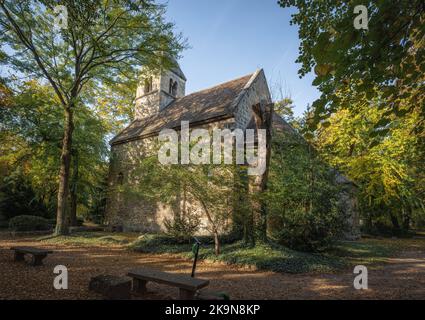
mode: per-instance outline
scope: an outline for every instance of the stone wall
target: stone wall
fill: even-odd
[[[264,71],[259,69],[254,75],[241,93],[237,99],[234,104],[234,114],[236,123],[236,127],[242,129],[246,129],[253,116],[252,106],[256,105],[260,103],[269,104],[272,102],[271,97],[265,76]]]
[[[200,230],[199,234],[209,234],[208,227],[209,224],[201,205],[195,200],[189,196],[185,198],[182,196],[179,203],[176,203],[172,206],[161,203],[151,203],[140,197],[137,193],[137,185],[138,181],[137,176],[141,173],[137,163],[145,157],[153,152],[155,143],[158,137],[150,137],[148,138],[132,141],[122,144],[113,145],[108,184],[109,190],[106,213],[106,224],[112,227],[114,226],[125,231],[158,232],[162,232],[166,231],[164,221],[173,219],[176,214],[184,214],[186,211],[198,216],[200,220]],[[230,118],[222,121],[209,123],[196,127],[210,130],[216,128],[228,128],[234,126],[234,119]]]
[[[166,107],[177,98],[183,97],[185,94],[185,89],[186,81],[171,71],[165,71],[160,75],[152,75],[152,91],[148,93],[144,92],[144,84],[143,82],[138,86],[136,95],[135,114],[135,119],[142,119],[157,113]],[[177,91],[175,96],[172,96],[169,92],[170,79],[175,82],[177,82]]]

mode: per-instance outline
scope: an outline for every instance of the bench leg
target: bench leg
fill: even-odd
[[[179,291],[179,299],[182,300],[193,300],[196,292],[180,288]]]
[[[39,266],[43,265],[43,264],[42,260],[47,256],[45,255],[32,255],[31,265],[34,266]]]
[[[147,281],[133,278],[133,291],[138,293],[141,294],[145,294],[147,293],[147,289],[146,287]]]
[[[14,261],[25,261],[24,254],[20,252],[16,252],[15,250],[14,255]]]

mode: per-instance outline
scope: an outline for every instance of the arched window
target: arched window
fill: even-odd
[[[124,179],[124,174],[121,172],[119,172],[117,176],[117,184],[119,185],[123,185]]]
[[[178,84],[177,81],[173,81],[173,79],[170,79],[169,84],[169,94],[173,96],[176,96],[177,94],[177,88]]]
[[[174,96],[178,95],[177,94],[177,85],[178,85],[177,81],[175,81],[172,86],[172,90],[171,94]]]
[[[144,86],[144,93],[146,94],[152,91],[152,77],[145,79]]]

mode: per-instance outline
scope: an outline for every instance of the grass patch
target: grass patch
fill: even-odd
[[[214,248],[213,244],[207,244],[202,246],[199,253],[199,259],[216,262],[223,262],[236,265],[245,266],[255,266],[257,269],[291,273],[314,272],[330,272],[341,268],[345,266],[344,261],[340,259],[335,259],[319,254],[298,252],[279,245],[269,244],[258,244],[254,247],[245,246],[243,242],[238,242],[223,245],[221,254],[217,256],[214,253]],[[187,258],[194,258],[191,250],[192,244],[177,244],[167,237],[150,235],[146,235],[131,244],[130,248],[139,252],[150,253],[169,253],[178,254]]]
[[[331,272],[343,268],[345,265],[343,260],[315,253],[307,253],[295,251],[279,245],[264,243],[258,244],[254,247],[245,246],[241,241],[233,244],[223,246],[222,252],[219,256],[215,256],[212,248],[205,253],[201,254],[201,258],[214,261],[223,261],[230,264],[253,266],[261,270],[269,270],[277,272],[294,273],[317,272]]]
[[[321,254],[298,252],[276,244],[262,243],[258,244],[254,247],[246,246],[243,242],[239,241],[234,243],[222,245],[221,255],[216,256],[214,253],[214,247],[212,242],[202,246],[199,253],[199,259],[215,262],[224,262],[230,264],[242,266],[252,266],[260,270],[269,270],[277,272],[295,273],[314,272],[331,272],[342,268],[346,266],[343,260],[338,258],[328,256]],[[130,248],[137,251],[147,253],[171,253],[180,255],[187,258],[194,258],[191,251],[192,245],[171,243],[170,239],[162,236],[146,235],[131,244]]]
[[[222,252],[217,257],[214,253],[214,247],[212,243],[202,246],[200,250],[199,259],[211,261],[216,261],[245,266],[253,266],[261,270],[269,270],[277,272],[296,273],[316,272],[314,273],[333,272],[361,264],[371,266],[380,265],[404,250],[414,250],[425,246],[425,239],[390,239],[364,239],[357,241],[339,241],[332,247],[320,253],[309,253],[292,250],[283,246],[271,243],[258,244],[254,247],[245,246],[242,242],[238,242],[222,245]],[[171,238],[158,235],[146,235],[141,237],[136,241],[130,244],[130,248],[137,251],[147,253],[173,253],[189,258],[193,257],[190,244],[175,244]]]
[[[39,240],[47,243],[69,245],[88,246],[117,245],[127,245],[136,239],[138,235],[133,233],[119,233],[97,232],[78,232],[70,235],[64,236],[53,236],[41,237]]]

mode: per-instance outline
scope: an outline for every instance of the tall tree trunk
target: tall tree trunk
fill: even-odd
[[[60,162],[59,185],[58,189],[57,210],[57,219],[55,233],[57,235],[63,235],[68,234],[68,223],[66,213],[67,202],[67,198],[69,191],[69,183],[70,165],[71,159],[72,137],[73,132],[74,128],[73,119],[73,112],[71,106],[67,106],[64,111],[64,115],[65,119],[64,124],[64,132]]]
[[[70,194],[70,216],[69,218],[70,226],[77,226],[77,192],[79,176],[79,157],[78,150],[75,150],[72,154],[72,159],[73,167],[71,183]]]
[[[219,255],[221,251],[221,246],[219,238],[219,235],[217,231],[215,231],[214,234],[215,251],[215,255]]]

